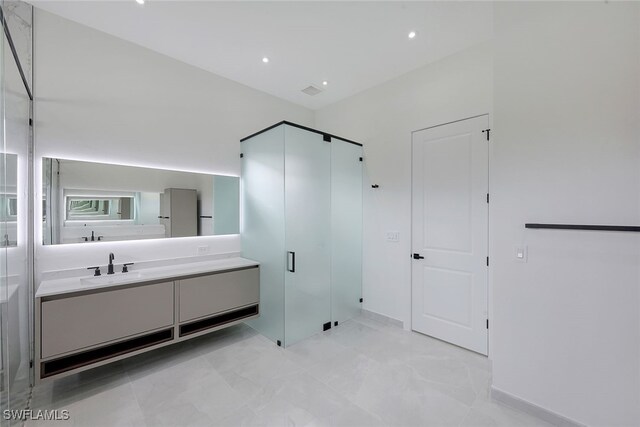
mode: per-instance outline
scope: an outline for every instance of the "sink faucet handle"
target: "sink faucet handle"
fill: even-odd
[[[101,275],[100,268],[99,266],[95,267],[91,267],[87,268],[90,270],[95,270],[94,272],[94,276],[99,276]]]
[[[129,265],[133,265],[134,264],[132,261],[131,263],[127,263],[123,264],[122,269],[122,273],[127,273],[128,271],[128,267]]]

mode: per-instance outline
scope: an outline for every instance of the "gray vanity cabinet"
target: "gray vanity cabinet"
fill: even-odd
[[[110,290],[45,301],[41,305],[42,332],[41,349],[42,358],[68,353],[98,344],[102,344],[173,325],[174,321],[173,299],[174,295],[174,282],[167,282],[115,290]]]
[[[208,271],[191,271],[183,266],[177,267],[182,273],[165,272],[132,282],[92,289],[82,289],[81,279],[68,279],[73,287],[63,293],[46,293],[47,285],[44,281],[36,295],[36,381],[77,372],[227,327],[258,316],[260,300],[260,268],[254,261],[230,258],[225,268],[215,267]]]
[[[259,300],[259,286],[255,286],[259,281],[259,268],[241,270],[180,280],[179,286],[179,321],[184,322],[206,317],[234,308],[257,304]]]

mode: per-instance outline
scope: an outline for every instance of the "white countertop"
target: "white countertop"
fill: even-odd
[[[168,280],[191,275],[247,267],[258,266],[259,262],[239,257],[235,257],[201,262],[188,263],[141,269],[136,270],[134,265],[129,267],[129,273],[120,273],[120,265],[116,265],[117,273],[108,276],[102,267],[102,276],[96,277],[89,275],[85,276],[42,281],[36,293],[36,298],[57,295],[74,292],[91,290],[144,282],[168,279]]]

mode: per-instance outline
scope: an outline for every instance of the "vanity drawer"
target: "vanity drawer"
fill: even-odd
[[[46,301],[41,303],[41,357],[45,358],[120,339],[152,330],[174,325],[174,282],[161,283],[100,292]]]
[[[180,280],[179,285],[179,320],[183,322],[211,315],[216,313],[259,302],[259,267],[240,270]]]

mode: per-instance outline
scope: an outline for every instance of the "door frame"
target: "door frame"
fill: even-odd
[[[411,212],[410,237],[410,251],[409,255],[411,256],[413,248],[413,202],[414,198],[413,189],[413,164],[414,142],[413,137],[415,133],[422,131],[452,124],[471,119],[486,116],[488,123],[488,129],[492,130],[492,117],[490,113],[483,113],[422,128],[411,131],[411,146],[409,163],[411,164],[410,171],[411,178],[410,187],[410,208]],[[492,349],[493,311],[492,297],[493,293],[493,262],[489,262],[487,269],[487,319],[489,323],[487,338],[487,358],[491,360]],[[491,231],[491,196],[487,208],[487,255],[491,261],[492,255],[492,250],[493,245]],[[410,278],[409,305],[409,317],[410,331],[414,331],[413,326],[413,270],[410,266],[409,273]],[[491,167],[493,151],[489,132],[487,151],[488,149],[487,182],[489,194],[491,195]],[[469,351],[473,350],[463,349]]]

